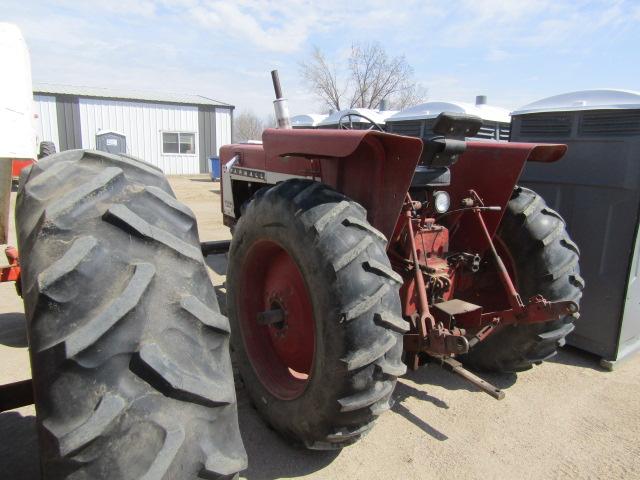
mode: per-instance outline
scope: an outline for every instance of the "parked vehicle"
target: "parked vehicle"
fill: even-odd
[[[397,377],[429,361],[438,362],[498,399],[505,394],[466,369],[463,363],[479,370],[521,371],[552,356],[577,319],[583,282],[579,274],[578,250],[566,232],[564,222],[535,192],[516,186],[524,162],[557,162],[567,149],[564,145],[465,141],[483,125],[478,117],[442,113],[426,137],[416,138],[376,131],[375,122],[362,131],[344,128],[358,121],[341,122],[342,129],[293,129],[275,70],[277,128],[264,131],[263,141],[222,147],[222,212],[231,232],[227,285],[229,323],[220,310],[202,255],[227,250],[229,242],[200,243],[194,214],[177,200],[163,174],[155,167],[130,155],[87,150],[72,150],[48,156],[22,170],[16,205],[18,248],[6,248],[9,264],[0,270],[2,281],[15,281],[25,305],[33,379],[0,387],[0,408],[6,410],[35,402],[42,474],[45,479],[230,478],[248,465],[239,432],[229,346],[231,338],[241,375],[254,405],[272,427],[295,443],[314,449],[339,449],[360,439],[390,405]],[[21,157],[3,154],[1,178],[4,219],[8,219],[10,175],[7,160]],[[20,34],[14,27],[0,31]]]
[[[526,370],[555,354],[577,318],[583,284],[578,267],[579,250],[567,234],[564,222],[534,191],[516,186],[524,162],[555,162],[567,151],[565,145],[471,141],[483,124],[477,117],[444,113],[438,117],[428,137],[414,138],[367,129],[290,129],[276,72],[274,72],[277,123],[285,128],[265,130],[262,145],[228,145],[221,149],[224,221],[232,230],[227,281],[228,311],[240,373],[257,409],[270,425],[290,440],[316,450],[340,448],[357,441],[389,406],[397,377],[431,360],[444,365],[499,399],[505,394],[465,369],[462,364],[481,370],[508,372]]]

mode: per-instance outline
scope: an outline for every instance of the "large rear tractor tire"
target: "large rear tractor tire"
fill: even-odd
[[[133,158],[92,151],[73,150],[47,157],[22,172],[16,211],[24,299],[34,385],[42,474],[45,479],[164,479],[227,478],[246,467],[246,457],[239,433],[235,392],[228,348],[229,324],[221,312],[200,251],[196,221],[192,212],[176,200],[166,179],[155,167]]]
[[[247,391],[260,414],[274,429],[293,442],[314,449],[338,449],[353,443],[369,430],[378,416],[389,407],[397,376],[407,371],[402,361],[402,333],[408,330],[408,323],[400,317],[399,288],[402,280],[391,268],[385,251],[386,239],[367,222],[365,209],[322,183],[304,180],[290,180],[258,192],[249,202],[236,226],[231,245],[227,282],[229,315],[232,331],[232,342]]]
[[[54,154],[56,153],[56,147],[54,143],[50,141],[44,141],[40,142],[39,147],[38,159],[41,159]]]
[[[584,285],[579,268],[579,249],[568,235],[564,221],[558,213],[548,207],[540,196],[530,189],[516,187],[504,214],[496,239],[498,250],[505,254],[503,259],[515,275],[516,285],[524,302],[536,294],[542,294],[547,300],[556,301],[572,300],[579,303]],[[470,366],[481,370],[503,372],[516,372],[526,370],[555,355],[558,347],[564,345],[566,336],[573,331],[578,314],[573,314],[545,323],[503,327],[463,357],[463,361]]]

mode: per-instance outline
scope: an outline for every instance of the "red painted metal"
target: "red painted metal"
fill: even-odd
[[[32,159],[12,159],[12,178],[18,178],[20,174],[22,169],[33,164],[35,161]]]
[[[511,272],[515,272],[514,261],[505,245],[500,242],[501,254],[499,254],[493,240],[490,236],[482,216],[482,211],[479,207],[483,202],[471,191],[472,197],[477,197],[477,206],[468,210],[477,221],[487,243],[489,252],[496,268],[497,277],[503,286],[510,308],[493,311],[481,315],[479,325],[475,316],[458,316],[457,321],[457,326],[465,328],[476,328],[480,327],[480,331],[476,333],[475,340],[481,341],[502,327],[508,325],[522,323],[537,323],[546,322],[560,316],[576,313],[579,305],[572,301],[549,302],[540,295],[536,295],[525,304],[522,300],[511,277]],[[480,293],[477,297],[484,301],[486,295]],[[503,257],[507,260],[508,266],[504,264]]]
[[[430,311],[428,292],[434,295],[434,284],[433,280],[438,278],[438,271],[429,266],[430,255],[438,252],[423,251],[421,256],[416,245],[416,238],[421,238],[421,234],[426,230],[438,230],[438,227],[434,228],[430,221],[418,215],[416,209],[422,209],[422,205],[418,202],[413,202],[409,194],[407,194],[404,209],[404,220],[403,224],[406,229],[406,240],[405,249],[410,250],[405,254],[410,260],[404,263],[412,268],[413,278],[409,283],[413,286],[400,290],[405,295],[410,295],[415,298],[410,299],[405,297],[402,302],[406,307],[415,308],[415,312],[410,313],[416,333],[410,333],[404,336],[404,348],[410,355],[408,364],[412,368],[417,368],[419,358],[417,354],[422,351],[437,355],[459,354],[464,353],[468,350],[468,340],[463,336],[465,332],[455,327],[449,328],[440,321],[436,321]],[[425,272],[430,280],[430,286],[425,285]],[[414,222],[419,234],[414,233]],[[449,277],[445,276],[449,282]]]
[[[471,142],[467,143],[467,150],[451,168],[451,176],[453,180],[451,186],[442,189],[450,194],[452,209],[463,205],[463,200],[469,197],[472,190],[482,199],[485,206],[496,206],[504,209],[520,176],[526,161],[541,161],[550,162],[558,160],[566,150],[566,145],[543,145],[524,143]],[[454,229],[450,228],[457,220],[454,216],[446,217],[441,222],[450,229],[451,250],[473,252],[483,255],[488,247],[481,225],[470,215],[463,215]],[[502,212],[491,212],[486,215],[485,224],[490,237],[494,236],[502,217]]]
[[[407,208],[405,209],[406,225],[408,232],[409,246],[411,250],[411,255],[413,263],[414,278],[416,285],[415,291],[418,299],[418,331],[421,336],[425,338],[427,337],[429,330],[435,329],[436,325],[434,319],[429,310],[429,304],[422,270],[420,260],[418,256],[413,228],[413,220],[412,216],[413,210],[411,207],[412,203],[410,197],[407,193]]]
[[[263,134],[263,145],[229,145],[221,148],[221,163],[225,164],[236,155],[240,158],[237,166],[265,170],[270,172],[307,177],[319,180],[355,200],[367,209],[369,222],[388,237],[392,234],[401,210],[404,198],[422,150],[422,143],[420,139],[367,130],[298,130],[266,129]]]
[[[518,292],[513,259],[503,244],[494,240],[502,215],[526,161],[551,162],[558,160],[566,152],[566,146],[516,143],[467,142],[467,150],[451,168],[452,185],[440,188],[450,193],[452,213],[437,216],[427,196],[425,204],[413,201],[407,192],[422,150],[422,140],[374,131],[352,130],[268,130],[263,133],[263,145],[229,145],[220,149],[223,164],[237,156],[236,166],[269,172],[278,178],[303,177],[323,182],[365,206],[369,222],[389,238],[388,253],[392,267],[405,279],[400,291],[403,315],[412,325],[404,340],[410,366],[418,366],[421,352],[440,357],[463,353],[505,325],[547,321],[578,310],[574,302],[550,302],[538,296],[523,302]],[[251,330],[247,347],[257,350],[252,359],[256,371],[262,369],[268,384],[281,398],[292,398],[304,391],[304,382],[289,371],[309,372],[312,361],[298,346],[313,352],[312,339],[303,332],[314,330],[313,316],[304,282],[292,260],[282,260],[276,246],[261,246],[260,254],[251,259],[251,273],[246,273],[244,328]],[[291,322],[291,333],[277,331],[280,317],[279,309],[298,312],[295,317],[311,319]],[[303,301],[296,307],[290,297],[280,300],[277,293],[288,287]],[[434,305],[456,299],[460,312],[451,303],[436,312]],[[257,326],[256,317],[262,311],[269,311],[261,317],[266,324]],[[288,376],[281,373],[284,364],[289,370]]]
[[[502,260],[507,270],[508,274],[514,285],[517,290],[520,282],[517,274],[516,263],[515,259],[508,248],[504,242],[500,237],[496,235],[492,240],[499,256]]]
[[[10,265],[0,268],[0,282],[17,282],[20,277],[20,271],[18,251],[16,247],[11,246],[7,246],[5,250],[5,254]]]
[[[312,370],[315,348],[315,324],[312,306],[305,282],[296,263],[286,250],[275,242],[264,240],[256,243],[249,251],[245,260],[240,282],[242,295],[242,300],[236,307],[239,313],[239,322],[247,353],[256,374],[262,383],[273,395],[283,399],[294,399],[303,393]],[[264,325],[259,322],[259,314],[272,310],[282,310],[283,321]]]
[[[475,208],[473,211],[481,228],[483,234],[497,268],[499,278],[507,293],[508,299],[512,309],[518,309],[524,306],[523,302],[512,281],[505,265],[502,259],[497,252],[483,218],[481,210]]]
[[[405,338],[404,346],[409,356],[409,366],[416,366],[417,353],[424,352],[433,355],[446,355],[464,353],[470,344],[475,345],[505,325],[546,321],[578,310],[574,302],[549,302],[540,297],[523,302],[512,279],[515,272],[512,259],[501,243],[499,253],[493,241],[501,216],[525,162],[533,156],[536,161],[555,161],[564,153],[564,146],[539,146],[528,144],[501,145],[472,142],[470,150],[458,161],[463,167],[453,167],[453,184],[448,189],[454,206],[459,205],[460,210],[439,220],[432,218],[433,212],[408,198],[405,204],[405,214],[399,217],[389,247],[389,256],[394,268],[403,274],[405,281],[400,291],[405,317],[413,318],[413,329]],[[456,298],[464,299],[466,289],[476,296],[466,299],[480,303],[472,309],[474,303],[466,303],[468,310],[454,316],[447,316],[438,311],[434,319],[430,306]],[[494,264],[494,271],[485,265],[483,273],[464,273],[465,261],[486,256]],[[484,291],[482,280],[489,280]],[[477,192],[487,192],[487,199]],[[496,288],[496,283],[501,284],[503,288]]]
[[[572,301],[564,301],[550,302],[540,295],[536,295],[529,300],[525,306],[497,312],[492,312],[481,315],[484,323],[489,323],[497,319],[497,325],[502,326],[514,324],[533,323],[543,323],[558,317],[572,314],[578,312],[578,305]]]

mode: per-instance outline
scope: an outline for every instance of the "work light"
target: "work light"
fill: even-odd
[[[434,207],[437,213],[445,213],[449,209],[450,205],[450,198],[448,193],[444,191],[438,191],[434,193]]]

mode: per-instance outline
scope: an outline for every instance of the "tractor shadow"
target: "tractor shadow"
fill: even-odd
[[[266,425],[252,406],[244,389],[240,388],[238,392],[239,418],[240,429],[249,461],[248,468],[239,475],[248,480],[271,480],[279,478],[284,478],[304,476],[322,469],[334,461],[341,451],[312,451],[292,446]]]
[[[403,377],[421,385],[427,385],[439,386],[451,391],[460,390],[482,393],[482,391],[470,382],[457,375],[446,370],[435,363],[429,363],[414,371],[410,371]],[[472,370],[468,369],[473,373],[488,382],[501,389],[507,389],[515,384],[517,380],[517,374],[513,373],[492,373]]]
[[[211,268],[217,275],[224,276],[226,275],[226,273],[228,262],[226,254],[217,254],[205,256],[205,262],[209,268]]]
[[[26,329],[26,323],[24,313],[18,312],[12,312],[10,313],[4,313],[0,314],[0,344],[16,348],[24,348],[28,347]]]
[[[214,278],[213,283],[221,313],[227,316],[226,299],[226,275],[227,263],[228,265],[226,254],[219,254],[215,255],[204,256],[206,265],[218,276],[223,277],[222,279]]]
[[[31,415],[24,416],[17,411],[9,411],[0,414],[0,436],[3,440],[0,444],[0,470],[2,478],[26,480],[40,480],[39,462],[33,460],[38,457],[38,449],[35,416]]]
[[[600,358],[598,355],[585,351],[573,346],[566,345],[559,349],[557,355],[547,360],[547,362],[581,368],[589,369],[601,372],[611,372],[600,364]]]
[[[465,390],[482,394],[480,390],[472,384],[460,377],[447,371],[435,364],[431,363],[423,366],[414,371],[410,371],[398,381],[393,397],[394,403],[392,411],[400,415],[437,441],[448,441],[448,436],[430,425],[421,417],[413,413],[405,403],[407,399],[412,398],[431,403],[437,408],[449,409],[449,405],[444,401],[430,394],[426,391],[431,387],[437,386],[451,391],[460,390]],[[517,379],[517,374],[491,374],[474,372],[489,382],[501,389],[505,389],[513,385]],[[408,380],[418,385],[418,389],[402,380]]]
[[[415,398],[422,401],[428,402],[439,408],[448,409],[449,405],[445,402],[421,389],[417,389],[401,381],[398,381],[393,396],[394,403],[391,410],[400,415],[436,440],[441,441],[447,440],[448,436],[431,426],[422,418],[413,413],[404,403],[408,398]]]

